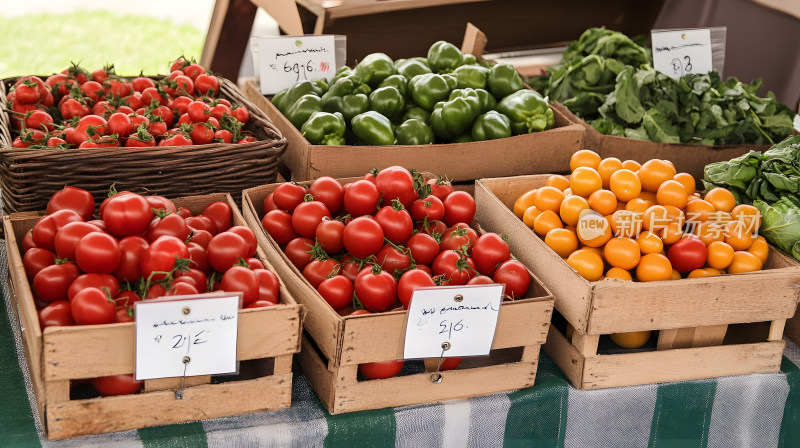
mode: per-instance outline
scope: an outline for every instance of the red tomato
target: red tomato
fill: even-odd
[[[140,261],[145,251],[149,246],[148,242],[143,238],[139,236],[129,236],[119,240],[120,255],[120,260],[113,274],[119,281],[127,281],[130,283],[137,281],[141,276]]]
[[[191,242],[186,245],[189,253],[189,259],[191,260],[190,267],[198,270],[208,275],[212,270],[208,260],[206,250],[207,249],[196,243]]]
[[[37,247],[33,241],[32,230],[32,229],[27,232],[26,232],[24,237],[23,238],[22,244],[23,254],[32,248],[33,248]]]
[[[394,278],[390,273],[384,271],[378,266],[373,265],[371,269],[364,269],[356,278],[354,284],[355,294],[364,307],[368,310],[375,312],[387,310],[394,304],[397,299],[397,283]]]
[[[201,101],[197,100],[190,103],[187,108],[187,113],[190,119],[195,123],[206,122],[211,116],[211,109],[209,105]]]
[[[157,217],[152,220],[146,234],[146,240],[151,243],[161,236],[167,235],[172,236],[184,241],[188,238],[190,231],[184,218],[174,213],[171,213],[162,218]]]
[[[314,246],[314,240],[302,237],[298,237],[291,240],[285,247],[284,252],[287,257],[298,270],[302,271],[313,259],[311,253]]]
[[[433,195],[429,195],[424,199],[418,199],[413,202],[410,209],[410,213],[413,220],[417,222],[427,219],[427,221],[432,221],[441,220],[444,216],[444,206],[441,200],[437,197]]]
[[[488,276],[492,276],[500,263],[510,259],[510,250],[506,241],[499,235],[495,233],[487,233],[480,236],[474,244],[472,250],[472,254],[477,270],[482,274]]]
[[[265,214],[269,212],[270,211],[278,209],[277,205],[274,202],[274,192],[268,194],[263,203],[263,211]]]
[[[398,298],[404,308],[409,308],[411,300],[413,295],[413,291],[419,288],[436,286],[430,274],[420,269],[412,269],[405,272],[400,278],[397,289]]]
[[[189,134],[193,144],[198,145],[208,144],[213,143],[215,136],[216,128],[208,122],[201,123],[195,123],[192,127],[190,134]]]
[[[410,237],[406,244],[411,253],[412,258],[417,265],[430,265],[433,261],[440,251],[439,245],[433,237],[425,233],[416,233]]]
[[[311,238],[315,236],[316,229],[325,217],[330,218],[331,216],[329,211],[323,203],[318,201],[309,201],[298,204],[292,215],[292,225],[295,231],[298,235]]]
[[[233,266],[238,263],[240,258],[244,259],[248,257],[248,253],[249,247],[247,241],[238,234],[231,232],[224,232],[214,236],[209,243],[207,250],[207,256],[210,266],[215,270],[223,273]]]
[[[415,229],[422,233],[427,234],[431,236],[437,235],[442,236],[447,231],[448,227],[441,221],[436,221],[428,222],[422,221],[424,222],[418,223]]]
[[[156,298],[165,296],[167,294],[167,290],[163,284],[157,283],[149,288],[145,295],[144,300],[148,300]]]
[[[43,217],[34,225],[32,237],[33,241],[36,246],[50,251],[55,253],[55,238],[58,231],[71,222],[79,222],[83,220],[77,212],[67,209],[63,209]]]
[[[247,267],[251,269],[252,270],[261,269],[265,269],[265,267],[262,261],[256,258],[247,258],[245,261],[247,265]]]
[[[186,207],[178,207],[175,213],[184,218],[185,219],[193,216],[191,211]]]
[[[161,210],[166,214],[175,213],[178,211],[174,203],[169,199],[163,196],[157,195],[153,195],[144,197],[152,209]],[[190,211],[188,216],[192,216]]]
[[[355,258],[350,254],[346,254],[341,257],[340,262],[341,267],[342,265],[341,274],[346,277],[352,281],[354,281],[359,272],[363,267],[363,263]]]
[[[454,191],[445,198],[443,202],[445,208],[444,223],[451,226],[460,222],[467,223],[471,223],[474,218],[476,207],[474,198],[468,193],[464,191]]]
[[[212,235],[214,235],[218,233],[215,222],[209,216],[203,215],[197,216],[191,216],[185,219],[186,224],[190,229],[199,230],[203,230],[207,232]]]
[[[212,234],[207,231],[203,230],[192,229],[191,232],[189,242],[195,243],[199,245],[205,249],[207,249],[209,243],[212,238]]]
[[[135,77],[131,82],[133,90],[137,92],[143,92],[146,88],[151,87],[156,88],[155,82],[151,78],[143,77]]]
[[[118,242],[115,238],[108,234],[101,232],[92,232],[80,239],[75,251],[75,257],[78,267],[83,271],[89,273],[100,273],[109,274],[115,271],[121,258],[121,253]]]
[[[66,263],[62,264],[57,264],[46,267],[40,270],[33,279],[33,291],[37,299],[44,302],[52,302],[58,300],[66,300],[68,297],[68,289],[71,284],[79,275],[79,271],[77,267],[74,263]]]
[[[191,269],[180,271],[176,276],[176,281],[181,280],[185,281],[190,279],[199,292],[204,292],[207,287],[207,278],[206,274],[202,271],[194,268],[189,268]]]
[[[364,180],[360,180],[353,183],[344,191],[343,200],[344,207],[348,214],[354,217],[366,215],[371,215],[375,213],[380,199],[380,193],[374,183]]]
[[[76,325],[91,325],[111,323],[114,321],[116,308],[115,303],[107,293],[98,288],[90,287],[82,290],[76,294],[70,302],[72,315]]]
[[[313,259],[309,264],[304,267],[302,272],[304,277],[308,280],[316,289],[325,279],[335,276],[340,269],[339,263],[335,260],[328,258],[324,259]]]
[[[285,245],[294,239],[298,237],[292,225],[292,215],[283,210],[277,209],[267,213],[261,221],[262,226],[273,239],[280,245]]]
[[[70,285],[68,291],[68,300],[72,301],[77,294],[84,289],[91,287],[97,288],[106,292],[112,297],[117,297],[120,291],[120,286],[118,280],[113,276],[106,274],[89,273],[78,276]]]
[[[325,301],[334,309],[340,309],[352,304],[354,288],[353,281],[343,275],[336,275],[321,282],[318,287],[318,291]]]
[[[86,221],[91,220],[95,207],[95,201],[91,193],[83,189],[69,186],[65,186],[64,188],[54,193],[48,202],[47,207],[47,213],[51,214],[59,210],[68,209],[76,212]]]
[[[412,175],[407,169],[399,166],[394,166],[381,170],[376,177],[376,185],[379,191],[382,195],[382,205],[386,206],[392,204],[393,199],[398,199],[402,202],[404,206],[409,207],[413,201],[417,198]]]
[[[385,271],[393,275],[400,275],[411,267],[411,258],[409,250],[401,246],[395,247],[390,244],[386,244],[376,255],[378,265]]]
[[[147,106],[151,105],[154,100],[160,105],[165,105],[169,103],[166,97],[160,93],[156,87],[148,87],[141,91],[143,105]]]
[[[347,251],[357,258],[365,258],[376,253],[383,247],[384,235],[380,224],[373,219],[361,216],[355,219],[345,226],[343,234],[343,243]]]
[[[216,226],[217,232],[223,232],[230,228],[232,224],[232,211],[230,206],[228,203],[221,201],[214,201],[203,209],[202,214],[211,218],[215,222]]]
[[[274,306],[277,304],[270,301],[264,300],[256,300],[248,305],[246,308],[249,309],[259,308],[266,307]]]
[[[133,322],[135,321],[134,316],[134,312],[133,308],[127,307],[118,307],[115,312],[115,316],[114,323],[120,323]]]
[[[400,373],[404,365],[404,360],[397,360],[395,361],[376,362],[360,364],[358,368],[362,376],[369,380],[385,379],[393,377]]]
[[[91,380],[92,386],[103,396],[124,395],[138,393],[143,385],[143,381],[137,381],[133,374],[121,374],[123,375],[118,375],[95,378]]]
[[[408,211],[404,209],[401,203],[398,201],[391,206],[382,207],[375,216],[375,219],[383,230],[384,237],[394,244],[400,245],[404,245],[412,235],[413,229],[413,221]]]
[[[298,205],[302,203],[306,194],[306,187],[293,183],[283,183],[276,188],[272,194],[275,205],[281,210],[285,210],[291,214]]]
[[[311,184],[308,190],[308,194],[311,194],[314,200],[324,203],[332,215],[337,214],[342,207],[344,200],[344,191],[342,185],[331,177],[325,176],[317,179]]]
[[[685,237],[672,244],[667,253],[670,262],[673,268],[682,273],[688,273],[695,269],[701,268],[705,265],[707,257],[707,247],[699,238],[693,237]]]
[[[343,238],[343,233],[346,225],[340,221],[328,218],[323,218],[322,222],[317,227],[315,233],[316,239],[322,247],[325,252],[329,254],[335,254],[340,252],[344,249]]]
[[[190,63],[182,69],[183,73],[193,81],[200,75],[205,73],[203,67],[198,64],[194,63]]]
[[[257,248],[257,242],[256,237],[254,233],[250,228],[243,226],[233,226],[228,229],[227,232],[235,233],[242,237],[246,242],[248,247],[247,251],[248,255],[244,258],[249,258],[254,256],[256,252]]]
[[[500,264],[493,275],[493,279],[495,283],[505,284],[504,295],[516,299],[523,297],[529,288],[531,279],[528,270],[522,263],[515,259],[511,259]]]
[[[132,308],[136,302],[141,301],[141,298],[136,292],[129,290],[119,292],[116,297],[115,300],[117,308]]]
[[[447,229],[447,230],[442,236],[440,247],[440,251],[465,249],[469,255],[471,254],[473,245],[474,245],[478,238],[477,233],[470,227],[466,224],[462,223],[458,223]]]
[[[101,218],[106,224],[107,229],[110,234],[118,238],[122,238],[128,236],[141,234],[147,230],[154,215],[149,204],[145,198],[137,194],[118,194],[108,199],[104,207],[101,207]]]
[[[213,96],[219,91],[219,79],[215,76],[204,73],[199,73],[196,77],[194,81],[194,85],[195,89],[200,95],[204,95]]]
[[[431,186],[432,191],[431,194],[444,201],[448,195],[454,191],[454,188],[451,182],[447,180],[444,180],[440,177],[436,179],[429,179],[426,183]]]
[[[133,131],[133,126],[129,117],[124,113],[119,112],[111,114],[108,118],[107,123],[110,134],[118,134],[122,138],[128,137]]]
[[[243,296],[242,307],[258,299],[259,287],[259,282],[256,273],[246,267],[240,266],[234,266],[224,272],[221,282],[221,290],[228,292],[242,292]]]
[[[75,252],[79,242],[82,238],[90,233],[102,231],[98,227],[92,224],[80,221],[68,223],[57,232],[54,243],[56,253],[58,257],[74,261],[75,259]]]
[[[49,304],[38,313],[39,323],[42,331],[49,326],[69,326],[74,325],[69,302],[65,300],[57,300]]]
[[[472,278],[471,280],[467,282],[467,285],[485,285],[492,284],[496,283],[491,278],[484,275],[476,275],[478,276]]]
[[[31,248],[30,250],[26,251],[23,257],[23,265],[28,279],[33,279],[38,272],[44,268],[55,264],[55,254],[44,249],[38,248]]]
[[[438,276],[442,275],[449,285],[464,285],[477,274],[474,264],[473,259],[464,256],[458,252],[453,250],[447,250],[440,253],[434,261],[432,266],[434,275]]]
[[[248,109],[244,107],[239,105],[234,105],[236,106],[231,107],[231,113],[233,117],[237,119],[240,123],[245,124],[249,121],[250,115]]]
[[[253,271],[256,275],[259,283],[258,296],[258,300],[267,301],[278,304],[280,296],[280,282],[278,276],[274,273],[266,269],[254,269]]]
[[[160,237],[155,241],[145,250],[140,262],[140,268],[143,277],[151,279],[155,281],[159,281],[166,277],[166,273],[171,272],[175,266],[177,259],[189,259],[189,254],[188,249],[185,243],[177,238],[166,235]]]

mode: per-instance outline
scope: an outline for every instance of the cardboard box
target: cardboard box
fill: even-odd
[[[464,358],[457,370],[442,372],[443,380],[439,383],[432,382],[430,373],[436,370],[436,359],[426,363],[426,373],[410,374],[382,380],[361,380],[358,376],[358,364],[403,359],[404,333],[407,311],[400,310],[358,316],[340,316],[319,294],[288,259],[279,246],[263,229],[260,223],[263,216],[263,200],[280,184],[272,184],[243,191],[244,214],[249,226],[256,232],[259,245],[274,262],[278,272],[293,295],[307,309],[303,347],[299,360],[310,383],[330,413],[337,413],[471,397],[533,386],[538,363],[539,347],[545,341],[553,304],[552,296],[533,274],[531,286],[525,298],[511,302],[502,302],[490,357]],[[339,179],[343,184],[358,178]]]
[[[785,343],[782,338],[785,323],[797,310],[796,286],[800,264],[774,248],[770,248],[770,257],[763,271],[741,274],[663,282],[640,283],[611,280],[588,282],[570,267],[512,212],[513,203],[521,194],[544,185],[549,175],[540,175],[495,179],[482,179],[476,182],[477,218],[487,230],[508,235],[512,250],[520,260],[537,273],[556,298],[555,308],[565,321],[559,326],[554,319],[545,349],[578,389],[590,389],[751,373],[778,372]],[[609,354],[598,350],[603,335],[646,330],[658,331],[657,350]]]
[[[564,116],[556,112],[556,127],[546,131],[501,139],[478,142],[407,146],[339,146],[311,145],[293,125],[263,96],[255,83],[249,80],[244,87],[245,95],[259,108],[265,112],[288,141],[288,148],[279,162],[287,167],[295,181],[313,180],[323,176],[338,178],[362,175],[374,168],[381,169],[395,165],[435,172],[454,181],[463,181],[486,177],[538,173],[568,170],[569,160],[573,153],[582,148],[584,131],[580,125],[569,123]]]
[[[551,106],[566,117],[569,122],[583,126],[586,131],[584,139],[584,147],[593,150],[604,158],[615,157],[621,160],[634,160],[642,164],[651,159],[663,159],[672,161],[677,171],[690,173],[698,181],[703,178],[703,171],[705,166],[710,163],[729,160],[753,150],[762,151],[769,149],[771,145],[701,145],[662,143],[605,135],[593,128],[590,124],[571,112],[563,105],[556,102]]]
[[[295,302],[290,292],[282,281],[280,291],[280,304],[273,307],[239,310],[237,360],[241,361],[239,375],[234,379],[212,385],[211,376],[188,377],[186,381],[182,400],[176,399],[174,392],[181,389],[181,378],[145,380],[141,393],[121,396],[74,399],[69,395],[73,381],[111,375],[135,373],[135,323],[40,328],[35,302],[22,263],[21,243],[23,235],[38,221],[37,213],[28,212],[2,217],[12,283],[11,293],[13,312],[19,316],[20,333],[39,413],[47,439],[58,439],[286,408],[291,404],[292,356],[300,350],[300,333],[302,326],[302,307]],[[208,203],[218,200],[226,201],[234,211],[233,225],[245,225],[244,219],[229,194],[212,194],[173,200],[177,206],[186,206],[194,213],[199,213]],[[278,273],[260,249],[257,255],[271,271]]]

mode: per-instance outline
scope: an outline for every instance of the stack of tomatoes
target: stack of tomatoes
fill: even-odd
[[[214,143],[237,143],[255,141],[254,137],[241,130],[249,120],[249,111],[244,107],[217,96],[220,89],[219,79],[205,71],[200,65],[180,58],[172,64],[170,75],[160,80],[140,76],[129,80],[116,75],[112,66],[88,73],[76,65],[44,80],[36,76],[25,76],[17,79],[8,96],[11,125],[17,134],[12,147],[40,149],[53,148],[138,147],[195,145]]]
[[[254,233],[248,227],[232,226],[232,209],[225,201],[212,202],[197,216],[161,196],[143,196],[128,192],[119,192],[105,200],[99,207],[99,219],[94,219],[95,200],[86,190],[68,186],[54,194],[48,202],[47,212],[24,237],[22,245],[24,253],[23,264],[37,304],[41,306],[39,318],[42,329],[50,326],[103,324],[134,321],[133,304],[138,301],[165,296],[194,294],[218,290],[243,293],[243,307],[252,308],[270,306],[278,303],[280,283],[277,276],[254,257],[257,243]]]
[[[530,285],[530,272],[518,261],[511,258],[508,244],[498,234],[488,233],[479,236],[470,225],[475,215],[475,200],[468,192],[456,191],[450,183],[439,179],[424,180],[420,174],[397,166],[367,174],[363,179],[343,185],[331,177],[318,178],[307,187],[294,183],[283,183],[265,198],[262,225],[267,232],[282,248],[289,259],[330,306],[342,314],[363,314],[409,307],[414,289],[442,285],[505,284],[505,295],[512,299],[523,297]],[[393,365],[375,370],[386,362],[361,365],[361,373],[368,378],[383,378],[395,375],[403,365],[403,361],[390,361]]]

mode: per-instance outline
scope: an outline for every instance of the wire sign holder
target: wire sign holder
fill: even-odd
[[[490,352],[496,328],[504,285],[500,284],[486,285],[432,287],[415,290],[409,307],[406,325],[403,359],[439,358],[437,369],[431,376],[431,383],[441,383],[443,379],[440,369],[445,357],[485,356]]]

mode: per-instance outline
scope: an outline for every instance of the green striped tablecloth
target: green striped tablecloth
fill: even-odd
[[[0,318],[0,410],[0,447],[29,446],[199,447],[206,446],[254,447],[259,446],[380,446],[429,447],[443,446],[630,447],[800,447],[800,349],[789,341],[780,373],[727,377],[717,379],[588,391],[575,390],[550,359],[542,353],[535,387],[514,392],[426,405],[401,407],[331,416],[324,409],[301,374],[295,376],[291,408],[269,413],[260,413],[51,442],[42,437],[38,416],[32,412],[32,397],[17,338],[8,320],[15,317],[3,312]],[[4,245],[0,244],[0,284],[6,285],[7,268]],[[4,311],[8,308],[8,295],[4,288]]]

